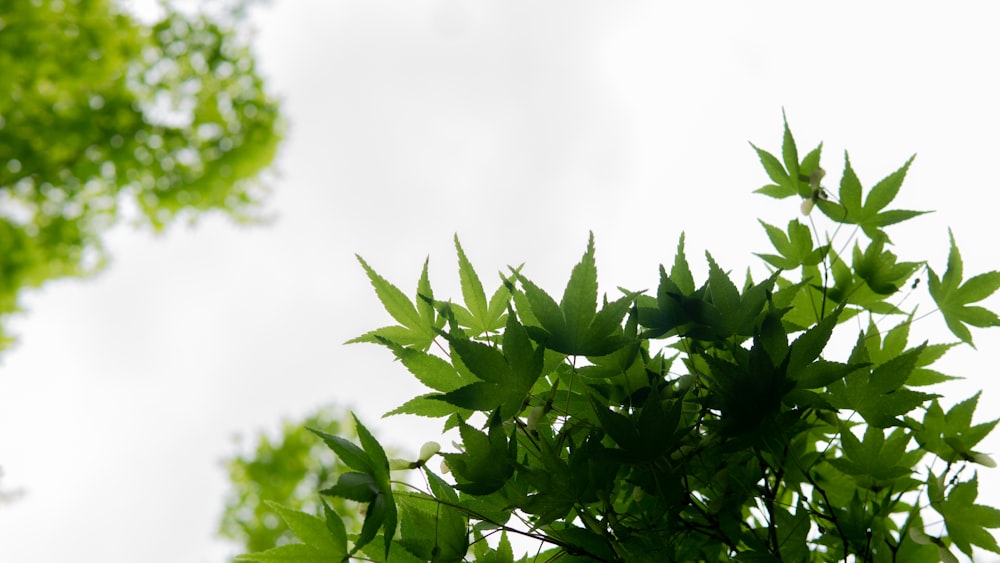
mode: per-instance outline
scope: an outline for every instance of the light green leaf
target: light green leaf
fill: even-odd
[[[267,502],[268,506],[280,515],[299,540],[303,542],[284,545],[260,552],[237,556],[236,561],[256,561],[262,563],[325,563],[345,560],[347,556],[347,540],[342,521],[334,514],[335,524],[328,527],[329,520],[286,508],[277,503]]]
[[[956,484],[943,502],[934,505],[935,509],[943,516],[950,538],[961,551],[970,557],[973,557],[972,544],[995,553],[1000,553],[1000,546],[988,529],[1000,528],[1000,510],[987,506],[975,504],[978,493],[978,480],[975,475],[971,480]]]
[[[799,174],[799,163],[796,145],[792,134],[788,125],[787,119],[783,111],[784,131],[783,136],[782,153],[784,164],[790,178],[797,178]]]
[[[674,260],[670,273],[670,279],[680,292],[687,296],[695,292],[695,283],[685,253],[685,234],[682,232],[679,238]]]
[[[848,156],[845,151],[845,167],[840,186],[839,198],[846,211],[844,218],[840,219],[834,214],[830,216],[836,221],[859,225],[868,237],[873,239],[881,233],[882,228],[925,213],[920,211],[898,210],[882,211],[897,195],[907,171],[916,156],[911,157],[903,166],[876,184],[871,190],[862,205],[861,200],[862,187],[852,167]]]
[[[398,500],[401,514],[401,538],[399,542],[410,552],[424,560],[439,563],[456,563],[462,561],[468,550],[469,542],[466,518],[458,510],[439,503],[434,498],[419,494],[401,495]]]
[[[422,349],[428,348],[437,335],[433,306],[426,301],[433,298],[427,277],[427,264],[426,260],[418,287],[417,307],[395,286],[382,277],[359,256],[357,256],[380,300],[388,313],[407,330],[396,330],[396,334],[388,334],[385,329],[381,329],[378,335],[401,344],[405,341],[414,342],[416,346]],[[348,342],[362,342],[371,341],[372,332]],[[401,340],[400,335],[406,335]]]
[[[450,363],[439,357],[411,348],[405,348],[392,342],[383,340],[383,344],[390,348],[403,365],[423,384],[437,391],[447,392],[462,386],[468,381]]]
[[[915,262],[896,262],[896,256],[883,248],[888,239],[881,231],[872,234],[872,241],[863,253],[856,244],[853,255],[853,264],[856,275],[865,282],[872,291],[879,295],[889,295],[896,292],[910,277],[920,264]]]
[[[960,285],[963,274],[963,266],[961,257],[953,235],[949,229],[949,235],[951,244],[948,260],[948,267],[941,278],[928,266],[928,287],[931,295],[945,319],[947,325],[954,335],[967,344],[973,345],[971,333],[966,326],[989,327],[1000,326],[1000,318],[990,310],[969,304],[985,299],[1000,288],[1000,272],[996,271],[975,276]]]
[[[574,266],[562,298],[560,305],[567,328],[572,331],[576,327],[587,328],[596,313],[597,301],[597,273],[594,255],[594,238],[592,232],[589,238],[586,252],[579,263]]]
[[[472,416],[472,410],[459,408],[452,404],[447,403],[440,400],[440,395],[435,393],[428,393],[410,399],[394,409],[385,414],[386,417],[401,414],[411,414],[419,416],[434,418],[439,418],[451,416],[457,412],[464,417]]]
[[[455,235],[454,240],[459,263],[459,269],[460,283],[465,306],[470,313],[474,323],[471,327],[476,335],[493,329],[490,322],[489,308],[481,281],[461,246],[457,235]]]
[[[436,315],[433,303],[433,293],[430,285],[429,276],[429,258],[426,258],[424,263],[418,283],[416,302],[417,310],[421,318],[420,328],[429,327],[435,327]]]
[[[812,176],[820,167],[820,161],[822,150],[822,143],[821,143],[806,155],[802,160],[799,166],[799,173],[800,177],[804,176],[808,178]]]
[[[738,329],[736,321],[740,314],[740,298],[739,291],[735,285],[714,260],[710,254],[706,252],[706,256],[709,264],[709,283],[708,287],[712,305],[716,308],[728,333],[735,334]]]
[[[269,507],[279,514],[299,540],[325,554],[343,558],[347,555],[346,535],[338,532],[343,532],[343,523],[337,517],[341,529],[337,532],[333,532],[329,529],[325,518],[321,518],[299,511],[288,509],[275,502],[266,501]]]
[[[238,561],[253,561],[261,563],[328,563],[332,561],[340,561],[340,558],[331,558],[330,554],[325,554],[319,550],[301,543],[296,543],[279,546],[262,552],[240,555],[234,558]]]
[[[767,174],[776,185],[761,188],[758,192],[780,199],[796,195],[797,191],[795,183],[793,183],[779,160],[770,153],[761,149],[750,143],[752,148],[755,150]]]

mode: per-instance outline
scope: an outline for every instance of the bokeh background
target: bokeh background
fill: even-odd
[[[740,273],[770,247],[756,218],[782,225],[798,214],[798,201],[773,201],[750,192],[768,182],[748,142],[779,151],[783,108],[802,151],[822,141],[828,186],[837,186],[846,148],[866,188],[919,153],[895,206],[937,211],[894,230],[900,256],[944,270],[951,226],[970,274],[1000,268],[997,221],[1000,106],[998,7],[991,3],[855,2],[819,3],[503,2],[423,0],[369,2],[276,0],[251,11],[258,60],[290,123],[267,208],[271,224],[246,227],[212,215],[192,227],[178,224],[159,236],[120,225],[107,242],[114,264],[95,279],[59,281],[31,294],[12,328],[21,338],[0,364],[0,453],[5,487],[25,489],[25,496],[0,508],[0,561],[39,563],[59,560],[164,563],[225,561],[233,549],[215,536],[227,482],[219,460],[241,447],[237,439],[332,401],[354,409],[389,445],[411,452],[438,433],[438,422],[380,416],[421,389],[384,350],[342,342],[389,322],[353,255],[359,253],[384,276],[411,294],[426,256],[437,297],[459,296],[452,236],[457,233],[490,292],[506,266],[524,263],[527,276],[558,294],[593,230],[604,290],[655,288],[658,264],[670,261],[682,230],[698,276],[706,249],[726,268]],[[941,370],[968,379],[944,387],[949,405],[981,389],[980,420],[993,419],[1000,403],[1000,331],[976,331],[977,351],[960,346],[946,356]],[[980,502],[1000,506],[1000,484],[994,470],[982,470]],[[931,315],[916,326],[917,337],[952,341],[940,318]],[[979,448],[1000,455],[1000,435]],[[907,302],[934,306],[920,291]]]

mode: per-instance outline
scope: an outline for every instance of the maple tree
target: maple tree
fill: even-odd
[[[897,196],[912,159],[872,187],[862,203],[862,187],[847,158],[837,199],[822,186],[821,145],[801,159],[786,121],[780,158],[754,146],[771,182],[757,191],[774,198],[800,197],[804,214],[817,208],[834,226],[854,226],[846,244],[820,233],[813,218],[791,220],[786,229],[762,223],[775,251],[758,255],[770,269],[765,277],[737,282],[707,253],[707,280],[694,280],[681,235],[671,268],[660,267],[656,292],[619,290],[619,298],[600,297],[593,235],[558,301],[516,268],[509,269],[490,298],[456,237],[462,302],[435,298],[425,265],[412,300],[358,257],[380,300],[397,324],[373,330],[352,341],[385,346],[429,391],[390,412],[444,418],[444,429],[456,435],[452,449],[429,442],[415,461],[390,460],[373,434],[357,420],[358,441],[314,431],[348,469],[319,494],[355,502],[365,517],[360,531],[348,533],[342,516],[324,501],[317,515],[276,507],[301,541],[238,557],[244,561],[515,561],[511,535],[533,539],[539,546],[520,561],[833,561],[912,562],[955,561],[957,552],[972,556],[974,546],[1000,554],[992,529],[1000,527],[1000,510],[976,503],[979,467],[995,467],[991,457],[975,449],[998,421],[973,423],[979,393],[944,410],[934,386],[952,378],[931,368],[951,347],[973,341],[969,327],[1000,326],[996,314],[974,305],[1000,289],[1000,271],[965,279],[954,236],[944,275],[925,262],[902,261],[891,251],[885,229],[924,212],[886,209]],[[910,342],[915,315],[899,298],[925,270],[930,295],[958,342]],[[845,351],[832,344],[835,332],[858,335]],[[393,471],[419,471],[411,483]],[[440,455],[446,475],[427,463]]]

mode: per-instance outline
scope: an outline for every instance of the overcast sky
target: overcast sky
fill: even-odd
[[[505,266],[524,262],[526,275],[558,295],[593,230],[602,287],[654,288],[659,263],[671,261],[678,236],[685,230],[692,264],[702,273],[706,248],[726,268],[740,273],[769,247],[756,218],[783,225],[798,213],[798,201],[773,201],[750,192],[768,181],[747,141],[779,152],[783,107],[803,152],[822,141],[829,186],[838,183],[846,148],[866,188],[919,152],[895,206],[937,211],[895,231],[899,255],[944,270],[950,225],[964,256],[967,275],[1000,268],[996,217],[1000,116],[998,7],[991,3],[848,2],[714,3],[479,2],[452,0],[365,2],[281,0],[255,11],[255,52],[291,123],[268,210],[277,218],[270,226],[246,228],[212,216],[191,229],[180,224],[161,237],[120,228],[108,240],[115,262],[95,280],[59,282],[29,296],[14,327],[21,341],[0,363],[0,458],[4,488],[25,488],[26,497],[0,508],[0,561],[35,563],[68,560],[114,563],[221,563],[230,550],[213,537],[227,484],[218,460],[234,450],[233,435],[250,434],[329,402],[353,406],[387,443],[414,450],[440,426],[409,418],[378,418],[421,389],[382,348],[341,343],[389,322],[355,259],[355,252],[411,295],[427,255],[437,297],[459,296],[452,237],[456,232],[491,292]],[[946,355],[942,370],[969,379],[946,388],[948,406],[985,387],[978,420],[994,416],[1000,401],[1000,330],[973,332],[979,351],[964,346]],[[952,340],[937,316],[921,320],[912,339]],[[981,471],[981,502],[1000,506],[997,471]],[[1000,435],[980,447],[1000,455]]]

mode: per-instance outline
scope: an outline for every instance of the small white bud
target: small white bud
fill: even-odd
[[[809,215],[815,204],[815,200],[811,198],[809,199],[804,199],[801,204],[801,213],[804,215]]]
[[[997,463],[989,456],[985,454],[981,453],[970,453],[969,460],[975,463],[982,465],[986,467],[993,468],[997,467]]]
[[[539,422],[542,420],[546,413],[544,406],[534,406],[531,410],[527,419],[526,425],[529,430],[534,430]]]
[[[646,494],[644,490],[637,486],[632,489],[632,501],[639,502],[645,498]]]
[[[389,460],[389,469],[395,471],[412,469],[414,467],[414,463],[403,459],[394,458]]]
[[[440,444],[434,441],[428,441],[422,445],[418,459],[418,463],[423,464],[433,456],[439,452],[441,448]]]

